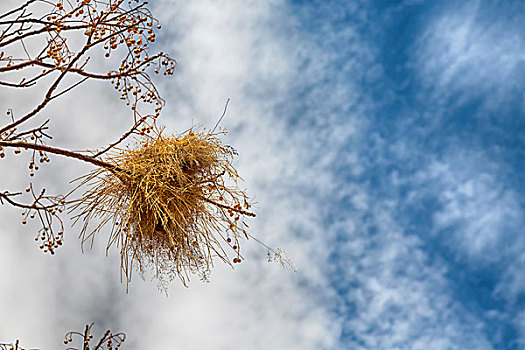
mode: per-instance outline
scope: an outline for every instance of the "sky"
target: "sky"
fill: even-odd
[[[187,289],[175,280],[164,295],[151,277],[135,275],[128,294],[120,281],[118,253],[114,250],[105,257],[105,237],[101,236],[92,250],[81,251],[76,227],[66,230],[65,245],[53,257],[42,254],[33,240],[34,234],[20,223],[18,210],[0,206],[0,311],[0,341],[10,342],[17,338],[28,347],[60,349],[64,333],[94,321],[95,335],[110,329],[128,334],[124,349],[439,349],[525,349],[525,214],[525,187],[521,180],[525,164],[525,3],[518,1],[372,1],[294,1],[290,0],[214,1],[151,0],[149,6],[163,26],[153,49],[168,52],[178,61],[174,76],[158,80],[158,89],[167,102],[161,119],[171,133],[181,132],[193,125],[212,128],[230,98],[228,110],[220,125],[229,132],[224,141],[239,150],[236,165],[256,203],[257,218],[251,221],[252,234],[272,246],[285,248],[298,270],[292,273],[266,261],[266,250],[253,241],[243,243],[247,259],[233,270],[218,263],[206,283],[195,276]],[[130,115],[109,86],[94,81],[78,88],[42,112],[41,120],[51,118],[55,146],[84,149],[111,142],[129,126]],[[57,157],[38,177],[51,191],[67,191],[70,180],[93,168]],[[10,155],[0,162],[0,190],[24,188],[28,180]],[[4,89],[0,91],[0,108],[21,111],[39,98]]]

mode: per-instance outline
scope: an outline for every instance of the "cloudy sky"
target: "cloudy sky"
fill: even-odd
[[[297,267],[295,274],[265,260],[266,251],[253,241],[243,244],[248,258],[234,269],[217,264],[207,284],[195,277],[187,289],[174,280],[166,295],[158,291],[156,281],[136,275],[128,293],[120,282],[118,254],[113,250],[105,257],[105,237],[100,237],[92,251],[80,252],[77,228],[67,229],[65,245],[54,257],[43,255],[33,240],[35,234],[20,224],[19,211],[0,206],[0,312],[0,341],[10,342],[19,337],[28,348],[59,349],[65,332],[95,321],[96,335],[108,329],[127,332],[126,349],[494,349],[525,349],[525,188],[522,181],[525,157],[525,4],[518,1],[330,1],[253,0],[249,1],[203,1],[152,0],[149,7],[164,26],[154,49],[168,52],[179,62],[174,76],[157,82],[161,94],[168,102],[161,118],[171,132],[180,132],[195,124],[212,128],[230,97],[230,105],[221,125],[229,131],[225,141],[239,150],[237,165],[248,190],[255,198],[258,217],[252,221],[252,233],[272,246],[285,248]],[[40,119],[53,117],[54,146],[83,149],[110,142],[129,125],[129,114],[109,87],[97,81],[79,88],[44,111]],[[53,157],[52,164],[39,175],[47,189],[67,191],[70,179],[92,169],[85,165]],[[22,189],[30,179],[11,159],[0,162],[1,191]],[[11,91],[0,90],[0,107],[23,111],[31,96],[23,98]]]

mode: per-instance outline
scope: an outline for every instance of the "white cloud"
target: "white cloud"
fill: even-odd
[[[411,181],[416,186],[410,201],[417,201],[427,196],[435,196],[441,208],[433,213],[433,235],[454,253],[455,260],[471,271],[494,271],[495,285],[492,291],[492,298],[501,302],[501,308],[507,310],[513,316],[516,303],[525,291],[525,282],[521,272],[525,264],[525,239],[521,234],[523,223],[523,210],[519,201],[519,195],[505,183],[505,169],[501,163],[489,160],[482,153],[470,151],[458,150],[456,145],[454,152],[429,162],[428,166],[419,171]],[[520,329],[521,323],[517,322],[516,326]]]
[[[338,251],[340,256],[336,273],[342,281],[338,283],[345,291],[342,296],[348,317],[344,320],[344,326],[347,333],[345,346],[354,349],[462,349],[469,346],[478,349],[492,349],[491,345],[483,333],[483,323],[456,301],[454,296],[450,290],[446,267],[438,262],[431,263],[423,246],[423,242],[416,236],[406,234],[393,217],[396,208],[399,204],[394,200],[376,199],[372,209],[366,213],[373,215],[369,221],[357,222],[357,227],[348,231],[348,225],[344,220],[337,224],[336,230],[347,233],[341,236]]]
[[[452,248],[476,263],[480,261],[491,262],[501,259],[504,251],[509,253],[514,249],[508,245],[509,241],[523,243],[520,238],[514,235],[516,231],[521,225],[522,212],[515,192],[506,186],[503,178],[504,174],[500,164],[490,161],[482,153],[459,151],[439,159],[431,161],[428,166],[417,173],[415,178],[421,187],[417,187],[421,197],[430,192],[436,195],[441,207],[434,215],[435,233],[439,232]]]
[[[419,75],[424,87],[431,90],[437,100],[443,103],[450,103],[450,99],[461,102],[467,99],[483,96],[485,100],[484,105],[491,107],[507,100],[509,90],[521,84],[521,79],[516,72],[522,71],[525,60],[525,43],[518,26],[512,25],[504,11],[500,14],[493,12],[487,20],[479,1],[470,1],[458,8],[456,3],[452,8],[447,8],[431,19],[426,29],[413,47],[414,59]]]

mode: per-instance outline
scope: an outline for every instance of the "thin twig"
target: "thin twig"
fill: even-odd
[[[133,127],[120,137],[118,140],[111,144],[101,151],[92,156],[96,158],[110,150],[120,143],[125,139],[130,136],[133,132],[137,130],[137,128],[149,117],[147,116],[141,118],[135,123]]]
[[[225,105],[223,113],[212,130],[211,133],[215,133],[214,132],[223,118],[225,116],[230,99],[231,98],[228,98]]]

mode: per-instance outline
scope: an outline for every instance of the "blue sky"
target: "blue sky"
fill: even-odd
[[[159,81],[159,90],[168,103],[162,118],[171,132],[182,131],[194,124],[213,127],[228,98],[232,98],[222,126],[229,131],[226,140],[240,152],[237,165],[250,194],[254,194],[258,216],[251,225],[254,235],[271,245],[284,248],[295,261],[297,273],[284,271],[265,261],[265,250],[255,244],[245,243],[247,260],[233,271],[218,264],[208,284],[194,279],[187,289],[173,282],[167,298],[157,292],[154,280],[135,278],[128,296],[118,277],[118,258],[115,253],[104,259],[104,237],[99,247],[80,256],[74,228],[57,258],[42,257],[30,235],[27,240],[4,207],[0,217],[3,229],[21,232],[18,236],[5,235],[0,251],[0,267],[5,272],[0,284],[0,300],[27,300],[8,311],[14,318],[0,323],[0,340],[20,337],[28,345],[54,349],[63,332],[94,320],[100,329],[122,330],[129,335],[127,349],[146,349],[154,342],[159,349],[173,348],[174,338],[183,349],[367,349],[525,349],[525,239],[525,187],[521,182],[525,161],[525,3],[517,1],[291,1],[198,1],[152,0],[151,8],[163,25],[156,48],[171,53],[178,61],[175,77]],[[129,115],[107,88],[92,84],[47,111],[57,117],[55,145],[84,148],[113,140],[126,128]],[[90,168],[58,162],[64,173],[43,175],[58,191],[72,179]],[[26,102],[5,94],[0,104],[22,105]],[[45,305],[35,301],[34,282]],[[16,263],[16,273],[8,274],[6,267]],[[68,105],[75,115],[64,114]],[[102,129],[92,125],[110,125]]]
[[[315,156],[322,157],[324,147],[330,160],[318,160],[336,184],[326,203],[326,212],[323,217],[330,253],[325,270],[338,297],[332,308],[341,320],[340,348],[430,348],[515,349],[524,347],[523,328],[524,282],[519,272],[524,262],[522,169],[524,165],[523,153],[525,65],[523,5],[516,2],[428,2],[423,1],[387,2],[298,1],[290,5],[298,27],[320,52],[310,51],[305,71],[298,72],[298,85],[291,97],[295,108],[288,114],[290,133],[305,133],[322,138]],[[299,76],[319,68],[323,64],[323,78],[305,83]],[[345,128],[353,128],[359,123],[359,132],[334,143],[331,133],[343,133]],[[364,192],[367,204],[358,203],[344,190],[357,187]],[[357,173],[345,160],[346,153],[357,153],[360,169]]]
[[[523,151],[525,66],[523,5],[516,2],[427,2],[423,1],[350,3],[329,1],[325,2],[296,2],[292,6],[301,26],[323,51],[332,53],[332,59],[326,66],[323,94],[344,94],[351,105],[323,105],[326,100],[316,101],[321,111],[306,113],[311,117],[293,124],[290,128],[315,128],[318,119],[331,118],[328,128],[343,129],[353,122],[353,116],[358,112],[363,125],[359,135],[340,142],[335,158],[328,164],[338,185],[324,217],[330,239],[329,279],[339,298],[333,308],[342,321],[341,348],[421,348],[473,348],[519,349],[524,347],[523,328],[524,282],[519,272],[524,262],[522,169],[524,165]],[[340,192],[356,185],[366,192],[370,205],[360,208]],[[357,151],[363,170],[356,174],[342,161],[345,152]],[[342,223],[355,217],[358,223],[348,231]],[[310,92],[320,87],[305,85],[306,101]],[[356,91],[344,91],[351,85]]]

